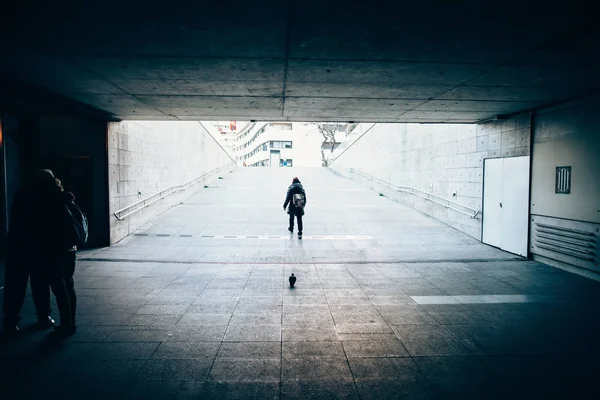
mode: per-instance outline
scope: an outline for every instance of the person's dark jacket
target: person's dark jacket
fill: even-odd
[[[70,247],[68,237],[69,221],[65,206],[69,202],[74,200],[74,196],[69,192],[62,192],[53,179],[44,179],[17,192],[14,199],[10,217],[8,240],[8,258],[22,258],[24,254],[38,258],[49,259],[59,258]]]
[[[296,214],[304,215],[304,209],[298,208],[294,206],[293,199],[293,195],[296,194],[300,194],[300,193],[304,195],[304,202],[306,207],[307,201],[305,190],[300,182],[296,182],[289,186],[286,196],[285,202],[283,208],[289,207],[287,213],[291,215],[291,214],[298,215]]]

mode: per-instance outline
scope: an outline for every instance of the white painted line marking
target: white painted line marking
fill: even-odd
[[[258,239],[262,240],[269,239],[280,239],[278,240],[293,238],[297,236],[296,234],[292,235],[291,234],[278,236],[272,235],[193,235],[185,234],[187,235],[155,234],[134,234],[133,236],[140,238],[152,238],[156,237],[167,238],[165,237],[180,238],[184,237],[187,238],[216,239]],[[374,238],[372,236],[356,235],[358,236],[351,235],[345,236],[335,235],[312,236],[308,235],[303,237],[303,239],[326,240],[370,240]]]
[[[410,296],[416,303],[425,305],[432,304],[438,305],[447,304],[484,304],[517,303],[542,303],[555,302],[556,300],[552,296],[536,295],[526,295],[519,294],[515,295],[467,295],[445,296]]]

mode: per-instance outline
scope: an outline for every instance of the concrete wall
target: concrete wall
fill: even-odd
[[[530,114],[522,114],[509,119],[475,125],[456,124],[360,124],[351,134],[347,141],[335,151],[329,160],[334,160],[332,168],[354,179],[368,180],[347,172],[348,168],[353,168],[387,181],[420,189],[478,210],[482,210],[483,178],[483,159],[529,155],[530,147]],[[415,196],[400,193],[371,182],[370,186],[395,200],[411,206],[476,238],[481,239],[481,214],[476,219]]]
[[[600,223],[600,123],[597,118],[600,100],[596,100],[573,104],[536,113],[534,125],[534,142],[532,172],[532,213],[548,216],[591,222]],[[571,166],[572,175],[571,186],[571,194],[555,194],[555,174],[557,166]]]
[[[535,259],[584,275],[600,279],[600,257],[599,252],[600,236],[600,123],[597,118],[597,111],[600,106],[600,99],[596,97],[537,112],[534,117],[534,141],[532,161],[531,216],[531,244],[530,251]],[[571,166],[571,194],[555,194],[555,175],[557,166]]]
[[[49,168],[53,170],[56,176],[62,180],[66,190],[72,191],[76,195],[76,200],[88,217],[89,221],[89,245],[93,247],[108,245],[108,206],[106,192],[107,180],[106,121],[96,120],[64,115],[39,116],[37,130],[39,145],[34,168]]]
[[[108,134],[110,225],[110,242],[115,243],[131,233],[170,207],[190,197],[203,187],[205,183],[234,168],[231,159],[210,134],[197,122],[175,122],[125,121],[109,123]],[[123,221],[119,221],[113,216],[114,212],[149,196],[168,188],[185,183],[209,171],[214,171],[210,177],[183,192],[171,195],[128,217]],[[222,173],[213,170],[218,168],[223,168]]]

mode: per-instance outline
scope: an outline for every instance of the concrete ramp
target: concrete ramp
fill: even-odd
[[[310,263],[355,262],[437,262],[463,260],[513,260],[517,257],[484,244],[448,226],[405,206],[395,203],[352,181],[339,176],[325,168],[304,169],[298,168],[240,168],[233,173],[227,174],[194,197],[170,210],[134,233],[132,237],[115,246],[97,253],[94,257],[110,259],[194,262]],[[287,231],[288,218],[282,207],[288,185],[295,176],[299,177],[305,187],[308,202],[304,219],[304,236],[301,242]]]

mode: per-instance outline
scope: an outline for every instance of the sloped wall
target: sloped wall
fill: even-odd
[[[481,239],[482,222],[481,215],[473,219],[468,216],[416,196],[400,193],[347,171],[352,168],[399,185],[410,186],[442,197],[481,211],[483,191],[483,159],[530,155],[530,114],[522,114],[509,119],[479,124],[374,124],[360,124],[346,143],[335,151],[330,158],[332,168],[350,178],[363,180],[367,185],[393,199],[413,207],[476,238]]]
[[[123,121],[108,124],[109,186],[110,216],[110,244],[116,243],[170,207],[190,197],[202,189],[204,184],[233,169],[235,165],[230,157],[198,122]],[[118,210],[131,205],[142,199],[176,185],[180,185],[210,171],[214,172],[204,180],[186,190],[169,196],[120,221],[113,214]]]

